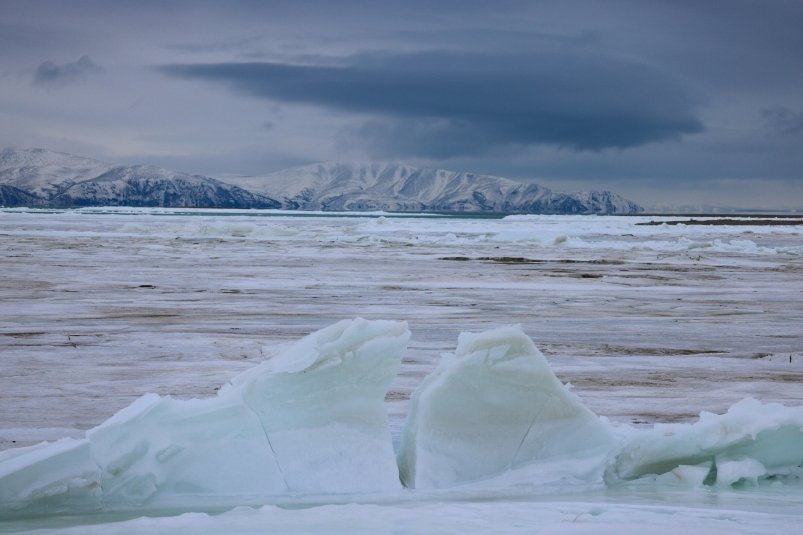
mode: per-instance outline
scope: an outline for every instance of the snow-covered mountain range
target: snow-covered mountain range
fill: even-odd
[[[642,210],[638,205],[610,192],[596,191],[572,194],[558,193],[534,183],[524,183],[500,177],[433,169],[421,169],[401,164],[361,164],[321,163],[280,171],[260,177],[236,177],[228,180],[242,187],[281,200],[284,207],[314,210],[372,210],[450,212],[548,213],[553,214],[582,213],[633,213]]]
[[[608,191],[597,191],[569,194],[556,192],[536,184],[519,182],[499,177],[433,169],[421,169],[401,164],[358,164],[324,163],[294,168],[256,177],[238,177],[221,180],[146,166],[114,166],[78,156],[39,149],[24,150],[4,149],[0,152],[0,206],[43,206],[62,207],[122,205],[131,206],[260,208],[278,208],[308,210],[380,210],[395,211],[537,213],[560,214],[621,214],[642,211],[638,205]]]

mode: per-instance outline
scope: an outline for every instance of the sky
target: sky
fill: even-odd
[[[475,0],[159,1],[0,0],[0,146],[57,150],[122,164],[143,163],[212,176],[257,175],[319,161],[388,161],[501,176],[537,183],[562,191],[610,189],[652,209],[703,207],[803,210],[803,2],[797,0],[479,1]]]

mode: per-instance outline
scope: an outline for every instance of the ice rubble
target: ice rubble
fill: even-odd
[[[699,421],[693,424],[656,424],[653,429],[628,434],[622,447],[615,459],[606,470],[605,479],[610,484],[637,479],[667,483],[682,483],[698,486],[702,485],[731,486],[803,478],[803,407],[788,407],[773,403],[763,404],[757,400],[748,398],[736,403],[723,415],[702,412]]]
[[[429,375],[414,393],[398,456],[401,477],[406,486],[416,488],[442,488],[490,478],[507,471],[551,459],[576,460],[605,454],[613,447],[613,436],[608,425],[589,410],[553,374],[545,358],[519,327],[514,326],[477,334],[461,333],[455,355],[444,355],[439,367]]]
[[[241,374],[211,399],[181,400],[147,394],[86,434],[86,439],[68,439],[0,453],[0,517],[48,513],[150,509],[266,503],[278,497],[367,493],[392,493],[401,489],[400,478],[407,487],[435,489],[494,479],[505,483],[527,480],[535,484],[556,473],[565,484],[574,466],[585,480],[615,485],[630,481],[725,486],[803,479],[803,409],[743,400],[723,415],[703,413],[696,424],[656,425],[651,431],[612,426],[592,413],[555,377],[541,353],[519,327],[506,327],[479,334],[461,333],[455,354],[448,354],[414,393],[398,454],[395,458],[382,399],[397,373],[410,336],[406,322],[345,320],[310,335],[273,358]]]
[[[210,497],[263,498],[273,495],[394,491],[401,487],[383,402],[386,391],[398,371],[410,334],[405,322],[345,320],[306,337],[281,354],[239,375],[214,398],[187,401],[147,394],[86,434],[86,439],[61,441],[8,452],[0,461],[0,501],[13,509],[84,510],[111,509],[142,505],[150,507],[175,506]]]

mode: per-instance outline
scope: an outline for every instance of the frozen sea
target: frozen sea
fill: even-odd
[[[554,372],[595,412],[617,425],[648,428],[656,423],[695,422],[701,411],[719,413],[746,397],[800,407],[803,399],[803,226],[730,226],[639,225],[676,217],[512,216],[506,218],[364,214],[300,214],[295,212],[108,208],[64,211],[0,209],[0,359],[0,450],[66,437],[78,437],[148,391],[180,398],[209,398],[228,380],[309,333],[346,318],[407,320],[413,337],[400,372],[385,399],[394,439],[398,443],[412,390],[435,368],[441,353],[453,351],[459,333],[519,323],[546,356]],[[260,532],[439,533],[675,533],[679,527],[690,533],[803,533],[803,492],[800,485],[738,489],[583,486],[524,493],[496,488],[395,494],[313,502],[296,500],[227,510],[167,511],[147,517],[103,515],[41,518],[0,522],[0,532],[36,530],[49,533]]]

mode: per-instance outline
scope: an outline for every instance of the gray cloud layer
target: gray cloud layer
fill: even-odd
[[[632,147],[703,131],[703,126],[696,114],[693,99],[679,86],[645,64],[599,54],[571,52],[523,54],[437,51],[404,54],[365,54],[351,57],[345,66],[296,65],[273,63],[228,63],[169,65],[160,69],[170,75],[224,83],[245,94],[276,101],[313,104],[329,108],[372,115],[372,119],[348,132],[371,146],[375,154],[385,157],[417,156],[435,158],[460,156],[516,145],[552,145],[581,151]]]
[[[34,75],[33,84],[39,86],[50,88],[57,88],[73,82],[81,80],[92,74],[97,74],[103,72],[103,69],[98,65],[87,55],[83,55],[75,62],[58,65],[51,61],[45,61],[39,65]]]
[[[803,133],[803,112],[796,112],[784,106],[773,106],[761,110],[761,114],[765,121],[765,126],[773,133],[783,136],[795,136]]]
[[[559,189],[614,188],[646,204],[679,201],[800,207],[803,194],[803,5],[800,0],[527,0],[293,0],[173,0],[80,0],[4,0],[0,28],[0,145],[41,146],[111,161],[152,163],[200,173],[263,173],[299,163],[337,159],[387,159],[536,180]]]

